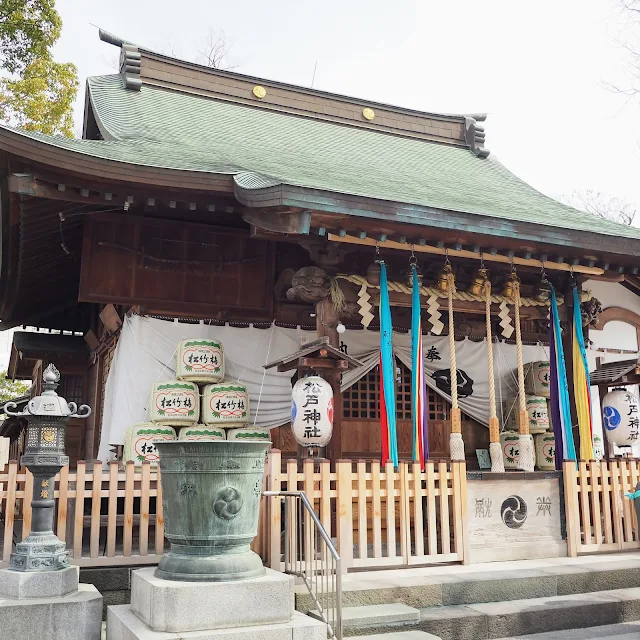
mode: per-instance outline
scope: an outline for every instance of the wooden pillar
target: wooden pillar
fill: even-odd
[[[342,458],[342,398],[340,384],[341,372],[328,372],[322,374],[332,387],[334,395],[334,417],[333,434],[330,442],[326,448],[326,456],[333,462]],[[328,337],[330,346],[338,348],[340,344],[337,328],[339,321],[339,314],[334,307],[329,296],[316,303],[316,325],[318,338]]]

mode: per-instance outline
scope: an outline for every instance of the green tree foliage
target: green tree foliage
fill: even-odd
[[[25,394],[30,387],[29,383],[19,380],[12,380],[7,377],[7,371],[2,371],[0,374],[0,403],[2,403]]]
[[[78,88],[77,70],[74,64],[54,62],[50,49],[60,36],[62,23],[54,5],[54,0],[0,0],[0,68],[11,75],[0,80],[0,118],[11,125],[48,134],[59,134],[72,137],[72,111]]]

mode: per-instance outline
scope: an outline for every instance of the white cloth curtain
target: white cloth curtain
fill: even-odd
[[[216,338],[224,343],[226,380],[238,380],[247,386],[251,407],[251,422],[262,427],[274,428],[290,421],[292,372],[278,373],[276,369],[264,370],[263,365],[298,351],[303,337],[306,341],[315,340],[316,332],[273,326],[267,329],[180,323],[132,315],[125,319],[106,384],[99,458],[104,461],[110,458],[109,445],[124,444],[125,432],[130,425],[146,421],[151,390],[154,383],[175,377],[175,355],[179,341],[189,338]],[[458,366],[472,382],[470,395],[458,399],[461,410],[482,424],[488,425],[489,410],[486,342],[473,342],[467,339],[456,342],[456,355]],[[379,362],[379,335],[378,331],[358,330],[344,332],[340,337],[349,355],[359,360],[362,366],[344,373],[341,387],[343,392],[372,370]],[[515,345],[503,343],[493,343],[498,402],[515,396],[517,392]],[[449,371],[448,337],[423,336],[426,382],[435,391],[450,401],[450,396],[437,386],[433,374],[438,371]],[[393,333],[394,355],[411,370],[411,334]],[[548,359],[548,349],[541,346],[524,346],[524,362]],[[497,414],[501,418],[501,404]]]

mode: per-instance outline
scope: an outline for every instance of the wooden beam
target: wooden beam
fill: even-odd
[[[394,249],[408,252],[412,250],[416,253],[425,253],[445,256],[479,260],[479,254],[466,250],[447,249],[440,247],[405,244],[389,240],[376,242],[376,239],[366,238],[362,239],[351,236],[342,237],[331,233],[327,236],[330,241],[373,247],[378,245],[383,249]],[[534,267],[539,269],[543,267],[549,272],[553,270],[586,274],[591,275],[600,275],[604,273],[603,269],[596,267],[589,267],[581,265],[571,265],[566,263],[544,262],[534,259],[527,259],[513,256],[513,265]],[[496,253],[483,253],[484,262],[497,262],[511,265],[512,259],[507,256]]]

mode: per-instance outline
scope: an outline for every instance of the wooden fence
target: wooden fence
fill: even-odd
[[[640,461],[619,459],[608,461],[581,461],[577,463],[567,462],[563,464],[568,550],[569,557],[585,553],[618,551],[640,548],[637,520],[633,503],[625,494],[634,492],[636,485],[640,479]]]
[[[146,463],[136,468],[132,462],[127,464],[124,471],[119,470],[117,461],[104,465],[97,460],[89,471],[85,462],[79,461],[75,472],[70,472],[67,466],[56,476],[54,497],[58,500],[53,530],[61,540],[67,542],[73,564],[89,566],[157,563],[162,555],[165,543],[161,491],[157,468]],[[6,565],[15,542],[23,539],[30,532],[33,477],[27,470],[19,471],[16,461],[11,461],[0,474],[0,520],[3,535],[1,564]]]
[[[464,560],[465,536],[464,524],[466,505],[466,468],[464,462],[428,462],[425,471],[421,471],[418,464],[402,462],[396,471],[391,463],[383,467],[377,462],[341,460],[337,462],[333,473],[329,461],[305,461],[301,473],[295,460],[290,460],[283,471],[280,450],[274,449],[269,453],[266,486],[269,491],[304,491],[327,532],[336,539],[343,569],[367,567],[402,566]],[[263,505],[264,515],[259,545],[268,566],[281,571],[283,521],[281,500],[269,497],[269,505]]]

